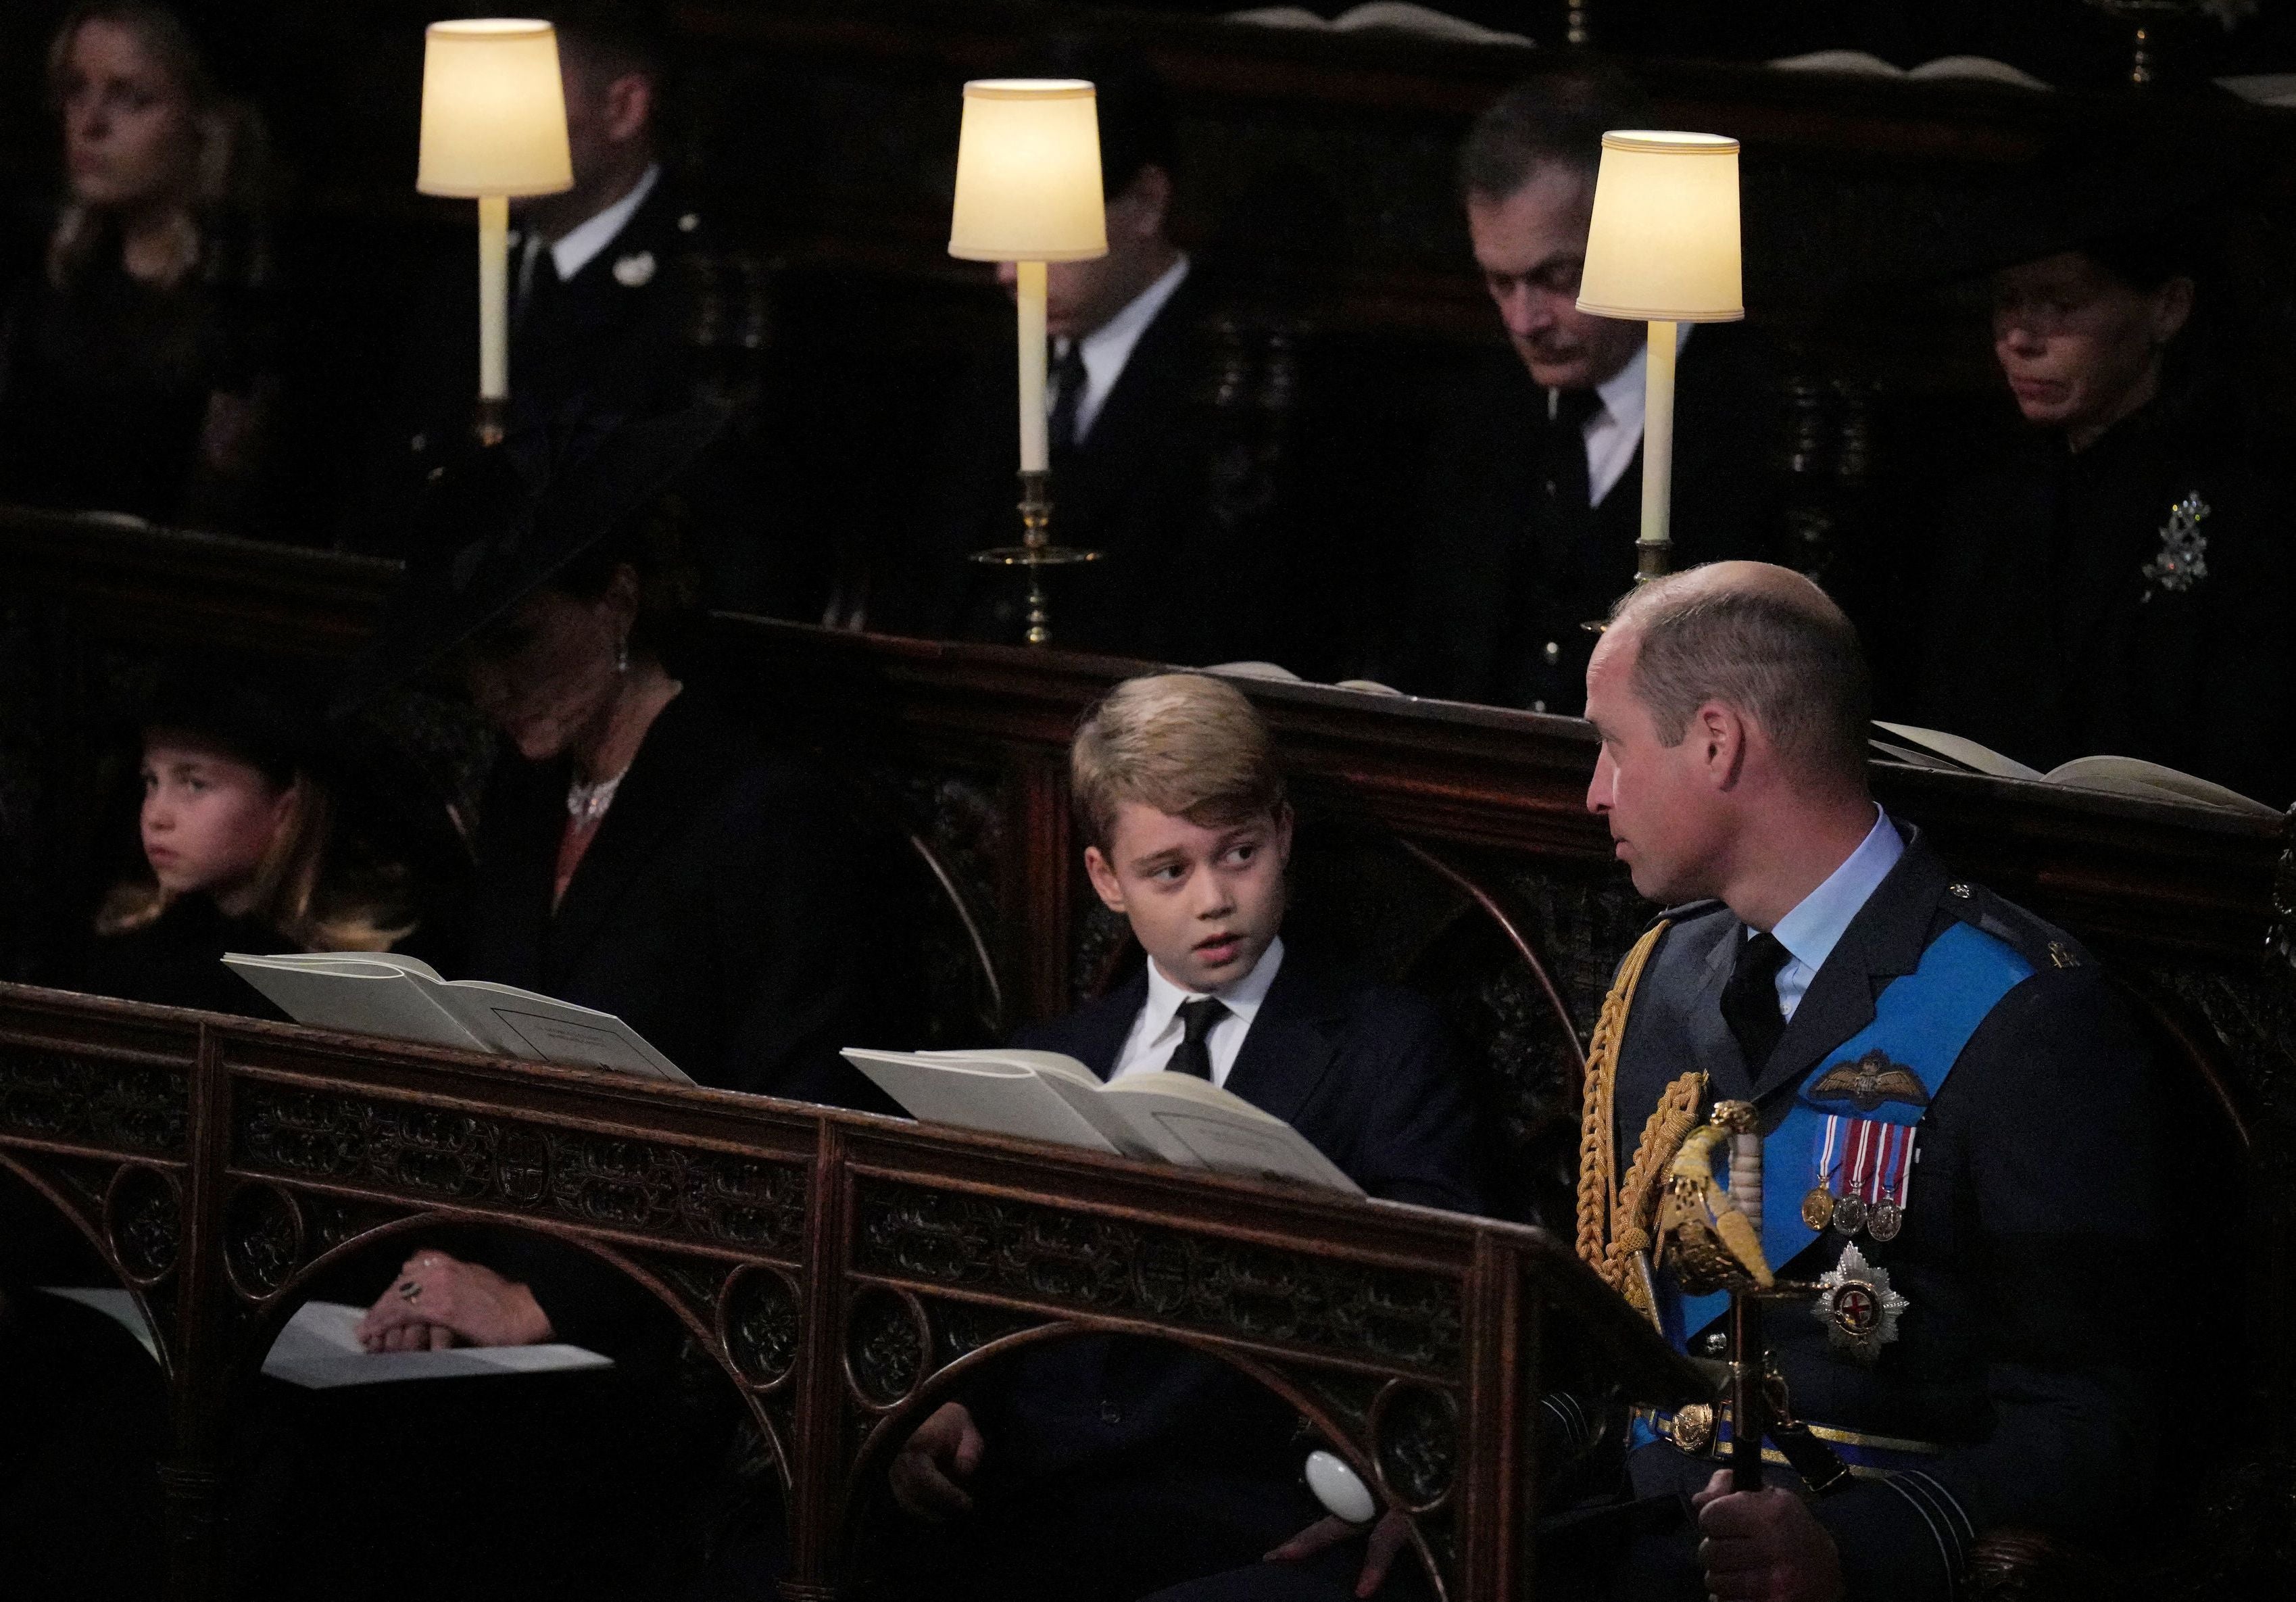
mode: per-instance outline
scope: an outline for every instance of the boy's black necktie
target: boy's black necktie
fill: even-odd
[[[1166,1065],[1167,1071],[1189,1074],[1210,1082],[1213,1078],[1207,1040],[1210,1030],[1222,1019],[1231,1015],[1224,1004],[1215,998],[1202,997],[1182,1003],[1177,1010],[1184,1027],[1184,1036]]]
[[[1789,952],[1774,935],[1764,932],[1741,942],[1733,973],[1721,997],[1721,1009],[1726,1024],[1742,1048],[1751,1077],[1759,1079],[1786,1028],[1775,988],[1776,976],[1791,957]]]

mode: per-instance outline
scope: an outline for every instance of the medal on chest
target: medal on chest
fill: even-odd
[[[1813,1133],[1811,1160],[1814,1179],[1801,1204],[1802,1220],[1815,1231],[1831,1228],[1846,1237],[1867,1236],[1884,1245],[1899,1235],[1909,1199],[1917,1130],[1912,1125],[1829,1113]]]
[[[1846,1246],[1835,1268],[1820,1276],[1814,1315],[1826,1326],[1831,1347],[1870,1366],[1877,1358],[1881,1346],[1898,1338],[1898,1318],[1909,1305],[1906,1297],[1892,1289],[1888,1270],[1869,1265],[1856,1245]]]

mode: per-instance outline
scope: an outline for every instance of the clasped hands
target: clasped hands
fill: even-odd
[[[361,1320],[357,1332],[364,1347],[372,1353],[446,1349],[454,1345],[501,1346],[540,1343],[553,1338],[553,1327],[527,1286],[480,1265],[468,1263],[433,1249],[416,1252]]]

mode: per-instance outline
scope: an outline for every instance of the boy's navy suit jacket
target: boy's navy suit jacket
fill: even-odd
[[[1292,1126],[1372,1195],[1465,1212],[1480,1207],[1472,1105],[1439,1014],[1427,1000],[1399,988],[1354,982],[1297,948],[1287,945],[1282,965],[1251,1025],[1224,1088]],[[1067,1017],[1018,1031],[1013,1046],[1068,1054],[1106,1080],[1148,994],[1144,964],[1126,983]]]
[[[1125,1565],[1110,1544],[1112,1528],[1170,1565],[1168,1581],[1255,1559],[1319,1513],[1299,1483],[1302,1445],[1289,1406],[1220,1360],[1147,1339],[1093,1337],[1036,1346],[982,1377],[967,1396],[987,1442],[981,1489],[988,1562],[1085,1542],[1078,1562]],[[1225,1088],[1293,1126],[1373,1195],[1471,1212],[1480,1202],[1473,1105],[1434,1006],[1406,990],[1351,981],[1295,946],[1292,948],[1253,1021]],[[1069,1054],[1106,1079],[1147,996],[1145,972],[1066,1018],[1019,1032],[1013,1045]]]

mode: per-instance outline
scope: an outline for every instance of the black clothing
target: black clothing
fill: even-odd
[[[509,338],[508,448],[534,482],[576,433],[684,410],[703,397],[710,377],[699,340],[707,231],[664,177],[611,241],[567,281],[556,282],[520,306],[515,297],[522,245],[513,242],[511,261],[514,312]],[[408,320],[397,396],[372,452],[369,493],[344,535],[353,547],[387,555],[406,555],[406,530],[432,471],[455,463],[468,448],[478,382],[476,275],[465,244],[448,259],[442,259]],[[546,250],[535,264],[537,277],[551,259]]]
[[[1080,443],[1052,456],[1053,538],[1062,546],[1101,552],[1098,562],[1049,573],[1054,642],[1062,647],[1196,666],[1257,656],[1287,660],[1288,609],[1280,589],[1290,537],[1281,451],[1255,454],[1240,422],[1214,403],[1218,298],[1198,263],[1145,329]],[[866,620],[877,629],[1018,645],[1025,636],[1026,581],[1017,570],[972,563],[972,552],[1021,543],[1015,428],[1016,359],[1008,340],[996,360],[983,360],[956,402],[911,558],[882,564]]]
[[[116,1320],[95,1310],[12,1283],[0,1291],[0,1565],[10,1595],[91,1602],[140,1602],[162,1593],[166,1569],[159,1461],[170,1450],[168,1388],[157,1361]]]
[[[201,446],[211,401],[219,393],[257,406],[260,382],[275,369],[271,297],[252,275],[226,267],[228,253],[217,249],[178,285],[164,290],[128,276],[117,237],[106,234],[65,287],[57,288],[44,273],[29,275],[0,333],[0,500],[47,507],[119,511],[159,522],[240,530],[255,511],[242,492],[201,467]]]
[[[701,1084],[844,1105],[882,1105],[837,1050],[877,1033],[857,1012],[866,990],[871,929],[850,802],[793,756],[768,750],[697,686],[688,686],[656,719],[554,914],[550,899],[571,771],[565,760],[534,765],[507,755],[498,765],[481,811],[467,976],[503,982],[615,1014]]]
[[[1583,433],[1589,399],[1556,393],[1557,416],[1549,420],[1548,399],[1512,350],[1490,353],[1447,400],[1432,436],[1421,535],[1411,558],[1408,637],[1393,646],[1384,678],[1411,693],[1569,715],[1579,713],[1595,634],[1588,629],[1634,582],[1642,493],[1641,452],[1598,505],[1591,506]],[[1704,325],[1687,341],[1677,367],[1671,533],[1677,570],[1726,558],[1770,559],[1778,542],[1769,509],[1777,494],[1762,481],[1761,391],[1740,330]]]
[[[1948,1565],[1966,1563],[1972,1531],[2033,1526],[2085,1543],[2105,1539],[2144,1502],[2141,1391],[2128,1359],[2144,1299],[2142,1277],[2157,1229],[2147,1100],[2148,1056],[2103,974],[2070,938],[1980,888],[1954,883],[1945,864],[1914,834],[1903,858],[1857,916],[1817,974],[1765,1067],[1751,1068],[1727,1028],[1720,1004],[1744,925],[1712,904],[1680,913],[1644,973],[1621,1047],[1614,1105],[1623,1166],[1663,1088],[1686,1070],[1704,1071],[1713,1099],[1754,1098],[1773,1127],[1797,1086],[1874,1017],[1876,996],[1956,919],[2005,941],[2034,967],[1976,1029],[1917,1128],[1917,1173],[1896,1239],[1857,1245],[1909,1301],[1896,1339],[1869,1368],[1829,1350],[1824,1327],[1797,1304],[1767,1317],[1766,1332],[1797,1416],[1817,1424],[1946,1445],[1916,1490],[1953,1505],[1941,1532],[1908,1495],[1874,1480],[1813,1504],[1841,1550],[1849,1595],[1880,1602],[1950,1596]],[[1704,1594],[1686,1529],[1638,1554],[1618,1594],[1688,1598]],[[1702,1488],[1717,1465],[1658,1442],[1629,1459],[1637,1492],[1661,1497]],[[1792,1277],[1809,1280],[1836,1263],[1846,1238],[1829,1231],[1792,1264]],[[1772,1176],[1772,1206],[1791,1182]]]
[[[137,930],[92,938],[75,986],[86,992],[164,1006],[192,1008],[277,1021],[286,1018],[267,998],[219,960],[226,951],[274,956],[299,949],[259,919],[225,916],[209,895],[195,894],[176,899],[157,920]]]
[[[2037,436],[1952,500],[1942,526],[1929,600],[1920,708],[1912,719],[1964,735],[2044,771],[2074,757],[2106,753],[2149,760],[2222,784],[2277,808],[2296,801],[2296,659],[2287,620],[2296,613],[2296,564],[2287,549],[2286,497],[2234,431],[2211,421],[2203,409],[2157,403],[2124,420],[2076,455],[2056,431]],[[2190,497],[2208,509],[2196,520],[2205,568],[2167,578],[2146,572],[2169,546],[2174,509]]]
[[[958,1529],[962,1550],[940,1584],[960,1576],[983,1598],[1132,1598],[1198,1577],[1258,1565],[1262,1554],[1322,1516],[1299,1478],[1307,1447],[1295,1439],[1295,1413],[1277,1397],[1220,1361],[1139,1339],[1081,1338],[1031,1349],[986,1376],[967,1396],[986,1442],[973,1516]],[[1226,1088],[1290,1122],[1374,1195],[1469,1211],[1479,1206],[1472,1113],[1436,1013],[1424,1000],[1392,988],[1352,982],[1290,949],[1233,1065]],[[1015,1045],[1070,1054],[1105,1078],[1147,996],[1145,974],[1070,1017],[1017,1034]],[[1388,1594],[1405,1594],[1415,1578],[1404,1576]]]

